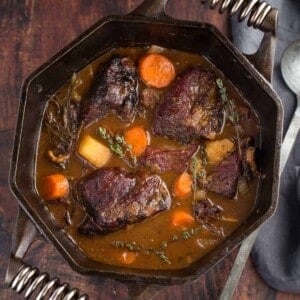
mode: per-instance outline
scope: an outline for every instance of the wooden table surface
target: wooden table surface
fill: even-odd
[[[21,85],[25,78],[35,69],[95,22],[106,15],[115,14],[122,14],[132,11],[142,0],[38,0],[0,0],[0,7],[0,153],[0,299],[24,299],[8,289],[4,283],[4,279],[10,253],[10,244],[18,207],[17,202],[11,194],[8,185],[8,174],[15,129]],[[56,276],[64,282],[68,282],[89,295],[91,299],[132,299],[130,285],[107,278],[81,275],[72,270],[53,246],[41,241],[34,244],[26,258],[26,262],[38,267],[43,271],[48,272],[52,277]],[[169,286],[159,289],[159,293],[155,293],[154,299],[217,299],[223,287],[235,257],[236,250],[213,269],[192,284]],[[277,292],[265,284],[256,272],[253,261],[249,259],[237,289],[234,295],[234,299],[300,299],[299,296]],[[217,13],[203,9],[199,0],[172,0],[168,5],[168,13],[174,17],[182,19],[207,21],[216,25],[226,34],[230,33],[227,17],[220,17]],[[151,297],[143,295],[147,300]]]

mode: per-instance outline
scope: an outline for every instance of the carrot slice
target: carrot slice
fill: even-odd
[[[139,62],[139,73],[144,82],[148,85],[158,88],[166,87],[172,82],[175,77],[175,69],[173,63],[169,59],[162,55],[157,53],[151,53],[142,57]]]
[[[46,176],[43,180],[43,197],[47,200],[57,200],[57,199],[66,197],[69,193],[69,183],[67,179],[64,175],[60,174],[51,174],[53,175]]]
[[[195,221],[194,217],[190,214],[187,212],[183,210],[178,210],[174,212],[171,217],[171,224],[176,227],[181,226],[190,225],[194,223]]]
[[[192,178],[189,173],[185,172],[184,172],[176,179],[173,188],[173,195],[177,198],[183,198],[189,196],[192,192],[192,186],[193,182]]]
[[[125,133],[124,137],[127,144],[132,146],[132,153],[137,156],[140,156],[145,150],[148,144],[148,136],[146,131],[141,126],[137,126],[130,129]]]
[[[126,265],[132,264],[135,260],[137,256],[135,252],[128,251],[124,251],[119,258],[119,261],[123,264],[128,264]]]

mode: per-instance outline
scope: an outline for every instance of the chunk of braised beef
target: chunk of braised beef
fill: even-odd
[[[179,75],[168,89],[163,99],[157,108],[153,124],[153,130],[154,134],[168,137],[184,143],[189,143],[203,137],[213,139],[217,133],[221,132],[224,117],[223,104],[217,93],[214,75],[209,71],[199,67],[190,69]]]
[[[247,137],[249,138],[246,138],[241,141],[242,161],[242,175],[245,180],[249,182],[253,180],[256,175],[259,174],[258,168],[258,164],[260,155],[260,150],[256,147],[255,146],[255,142],[253,138],[251,137]]]
[[[87,216],[84,222],[79,228],[79,232],[88,235],[111,232],[122,228],[129,224],[139,222],[160,212],[169,208],[171,204],[171,200],[169,192],[164,182],[157,175],[135,174],[129,173],[119,168],[109,168],[107,169],[99,169],[94,171],[79,181],[76,185],[75,190],[75,197],[86,208]]]
[[[241,173],[241,165],[237,149],[235,150],[230,154],[222,161],[214,167],[213,171],[209,175],[205,184],[205,188],[209,191],[214,193],[218,195],[224,196],[228,198],[232,198],[236,195],[237,189],[238,180]]]
[[[255,146],[253,138],[249,137],[241,140],[240,144],[241,152],[241,156],[237,148],[233,151],[214,167],[212,171],[207,178],[205,184],[206,189],[214,193],[228,198],[232,198],[236,195],[238,183],[239,179],[244,179],[249,182],[253,180],[255,175],[259,174],[257,164],[259,153],[259,149]]]
[[[154,172],[159,172],[174,171],[180,173],[185,171],[188,165],[188,161],[194,154],[199,147],[195,144],[191,146],[184,149],[172,150],[165,150],[148,146],[140,160],[140,164],[144,166],[148,167]]]
[[[213,204],[210,200],[206,199],[202,200],[201,200],[193,204],[193,209],[194,215],[197,221],[207,222],[217,218],[219,217],[221,210],[222,209],[218,206]]]
[[[144,106],[148,108],[148,107],[152,108],[157,104],[158,104],[160,100],[160,96],[158,92],[158,91],[155,90],[151,88],[144,88],[141,94],[140,101]]]
[[[85,125],[87,125],[104,117],[107,113],[112,111],[116,113],[119,117],[125,121],[132,121],[135,116],[138,102],[138,77],[135,65],[131,58],[122,58],[118,57],[113,59],[112,59],[102,66],[97,74],[87,95],[83,101],[81,106],[80,119]]]

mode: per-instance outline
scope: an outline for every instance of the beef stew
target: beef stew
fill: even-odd
[[[55,95],[50,97],[43,123],[38,152],[36,176],[37,189],[54,220],[90,259],[110,264],[145,269],[178,269],[186,267],[212,249],[244,221],[253,208],[260,176],[255,162],[260,142],[260,122],[245,99],[217,68],[201,55],[154,47],[120,48],[111,51],[78,73]],[[168,86],[156,88],[141,79],[138,69],[139,60],[150,53],[159,53],[172,62],[176,76]],[[62,173],[69,185],[60,179],[59,189],[56,181],[48,177]],[[45,188],[54,185],[55,194],[52,189]],[[135,131],[135,136],[131,137],[130,131]]]

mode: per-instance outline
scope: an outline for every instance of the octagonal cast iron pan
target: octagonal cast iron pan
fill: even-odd
[[[275,209],[278,197],[279,167],[279,155],[282,131],[282,109],[281,102],[268,81],[271,79],[275,48],[275,40],[277,21],[277,10],[273,9],[267,14],[263,22],[255,26],[264,31],[264,37],[258,50],[255,54],[246,57],[221,33],[213,25],[172,19],[166,14],[165,7],[168,0],[145,0],[138,8],[128,15],[106,17],[98,22],[38,69],[25,81],[22,92],[10,173],[10,187],[20,206],[19,218],[12,247],[11,262],[8,269],[6,281],[9,285],[15,278],[14,288],[20,291],[37,274],[38,269],[29,281],[24,274],[32,270],[29,266],[25,272],[23,259],[31,243],[41,236],[55,245],[55,246],[75,270],[82,273],[96,273],[102,276],[110,276],[116,279],[169,284],[176,284],[197,279],[223,258],[272,215]],[[238,228],[213,250],[187,268],[178,270],[143,270],[107,265],[88,259],[55,223],[44,206],[36,191],[35,176],[38,141],[43,117],[47,103],[47,96],[55,93],[71,76],[111,49],[126,46],[144,46],[153,44],[173,49],[202,54],[208,58],[242,93],[252,106],[259,117],[261,124],[262,173],[266,175],[261,181],[255,207],[250,215]],[[18,272],[19,278],[15,277]]]

